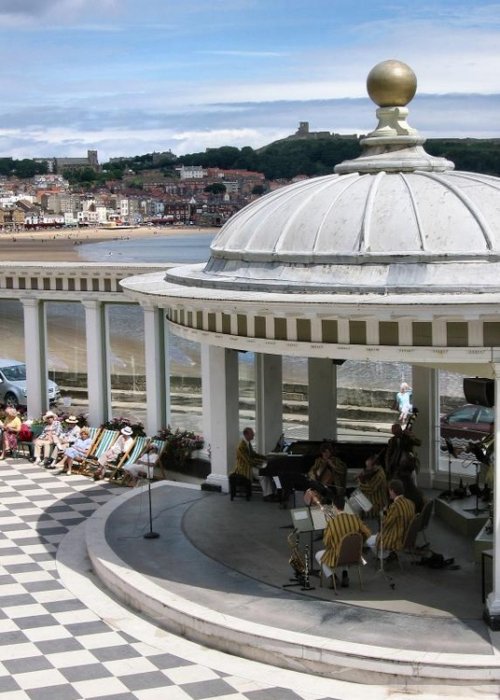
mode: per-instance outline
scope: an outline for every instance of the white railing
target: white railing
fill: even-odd
[[[141,264],[130,263],[119,264],[80,262],[41,263],[37,262],[5,262],[0,264],[0,299],[12,299],[35,298],[48,301],[80,301],[83,294],[88,299],[93,299],[105,302],[124,302],[123,291],[119,283],[124,278],[145,273],[165,270],[174,265],[145,263]],[[126,303],[134,303],[130,298]]]

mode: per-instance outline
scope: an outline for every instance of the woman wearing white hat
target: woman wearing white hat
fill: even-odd
[[[120,435],[110,448],[98,459],[99,467],[94,475],[94,479],[97,480],[104,478],[108,465],[115,463],[121,455],[128,452],[131,448],[134,441],[133,437],[133,432],[130,426],[125,426],[120,431]]]

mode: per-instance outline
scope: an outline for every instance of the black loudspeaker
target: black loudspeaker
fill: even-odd
[[[484,378],[464,378],[463,383],[463,389],[466,401],[473,404],[491,407],[495,406],[494,386],[494,382],[492,379]]]

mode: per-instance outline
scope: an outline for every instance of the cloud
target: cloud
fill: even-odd
[[[88,13],[111,8],[115,6],[116,0],[0,0],[0,25],[15,26],[29,26],[43,18],[50,20],[55,20],[59,23],[69,21],[83,12]]]
[[[76,156],[84,154],[88,148],[98,148],[101,163],[114,156],[138,155],[154,151],[171,150],[178,155],[224,145],[260,147],[295,132],[300,121],[309,121],[311,131],[327,131],[345,134],[365,134],[376,127],[375,107],[367,98],[359,99],[272,101],[263,102],[215,103],[181,111],[152,111],[146,106],[123,108],[110,111],[90,105],[86,108],[51,106],[0,113],[0,153],[16,157],[57,156]],[[458,95],[432,96],[420,95],[410,106],[409,123],[427,137],[497,137],[500,120],[500,96]]]

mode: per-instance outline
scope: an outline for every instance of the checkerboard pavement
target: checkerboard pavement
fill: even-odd
[[[317,700],[334,697],[313,693],[300,694],[291,687],[280,687],[243,675],[222,672],[178,655],[173,645],[172,654],[112,626],[87,607],[65,587],[59,577],[55,558],[58,545],[70,530],[82,522],[101,505],[116,495],[117,489],[103,482],[94,483],[81,476],[61,476],[21,460],[0,461],[0,693],[10,700],[74,700],[80,698],[108,698],[112,700],[153,700],[160,697],[169,700],[208,700],[213,697],[228,700]]]

